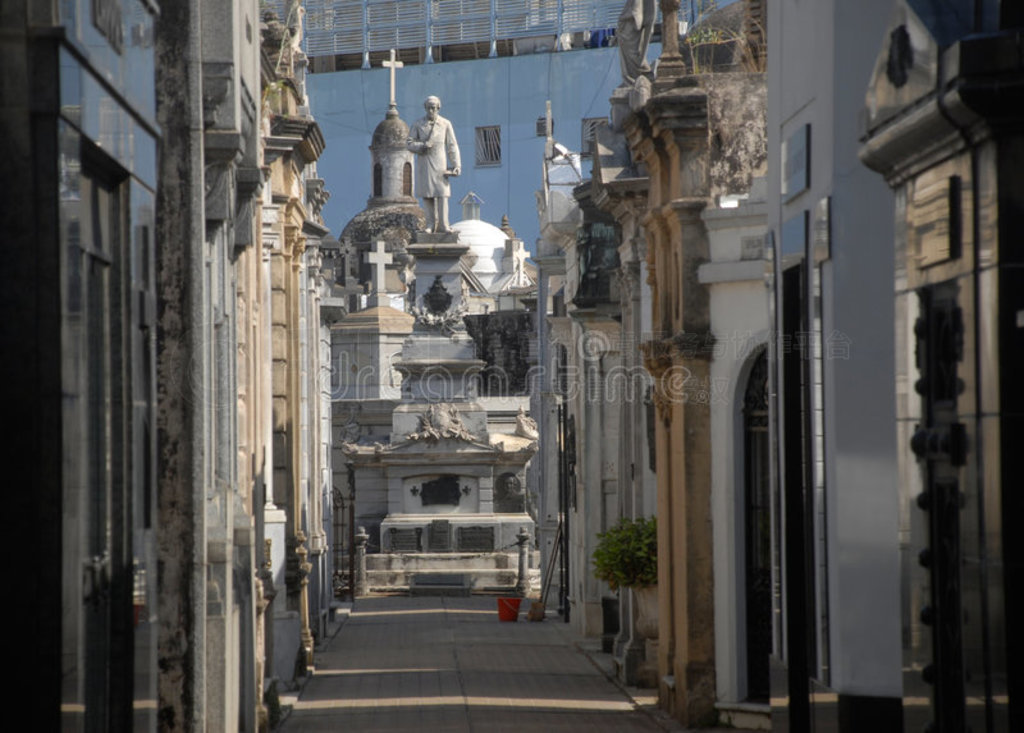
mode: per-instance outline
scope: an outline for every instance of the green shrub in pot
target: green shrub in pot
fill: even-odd
[[[654,517],[634,519],[624,518],[606,531],[598,534],[598,543],[593,553],[595,577],[608,583],[612,590],[617,590],[620,586],[641,588],[657,584],[657,542],[656,521]]]

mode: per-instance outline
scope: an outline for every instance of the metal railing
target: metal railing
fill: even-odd
[[[498,41],[549,35],[558,39],[564,34],[615,28],[624,0],[306,0],[305,30],[303,42],[307,56],[314,57],[361,53],[366,61],[370,53],[393,49],[426,48],[426,62],[433,60],[429,49],[436,46],[489,42],[492,56],[497,54],[496,45]]]

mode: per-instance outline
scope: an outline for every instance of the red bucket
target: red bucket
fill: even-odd
[[[514,622],[518,620],[519,609],[522,599],[517,597],[499,597],[497,601],[499,621],[503,621]]]

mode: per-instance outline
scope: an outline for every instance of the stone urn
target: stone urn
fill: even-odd
[[[632,587],[631,589],[636,602],[635,606],[636,610],[635,629],[642,638],[649,639],[657,639],[659,635],[658,623],[658,600],[657,585],[641,587]]]

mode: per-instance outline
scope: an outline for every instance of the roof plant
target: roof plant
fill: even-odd
[[[645,587],[657,584],[657,542],[656,521],[654,517],[636,519],[624,518],[606,531],[598,534],[598,542],[593,553],[595,577],[608,583],[612,590],[617,590],[620,586],[631,587]]]

